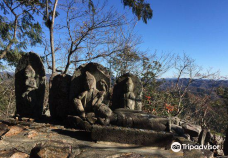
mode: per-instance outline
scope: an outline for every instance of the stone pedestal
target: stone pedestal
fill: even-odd
[[[161,132],[157,132],[149,130],[136,129],[130,128],[121,127],[105,126],[93,125],[91,133],[92,137],[93,140],[97,141],[101,141],[114,142],[128,144],[134,144],[146,146],[150,146],[161,147],[170,148],[171,144],[173,140],[173,134],[171,133]]]

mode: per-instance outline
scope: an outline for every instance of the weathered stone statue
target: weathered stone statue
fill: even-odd
[[[115,85],[113,90],[112,105],[112,109],[124,108],[134,110],[142,110],[142,86],[141,82],[138,77],[129,73],[127,73],[118,78]]]
[[[37,85],[35,78],[35,72],[31,65],[28,65],[25,70],[25,75],[27,79],[26,79],[25,83],[26,87],[26,91],[22,94],[22,97],[26,99],[25,100],[31,101],[31,98],[29,98],[28,94],[32,91],[38,88]]]
[[[96,123],[106,125],[110,122],[109,118],[112,114],[111,109],[107,106],[109,106],[110,96],[110,76],[109,72],[106,68],[101,65],[97,63],[87,63],[89,64],[84,64],[78,67],[75,71],[73,75],[71,80],[70,91],[70,97],[69,95],[70,103],[68,115],[68,121],[70,126],[78,128],[86,129],[86,130],[90,128],[92,124]]]
[[[90,73],[87,71],[85,72],[86,74],[85,91],[83,92],[78,96],[74,99],[74,106],[79,115],[82,119],[86,119],[88,116],[85,115],[88,113],[94,112],[95,113],[95,117],[98,119],[99,123],[104,124],[109,124],[110,121],[109,118],[112,114],[112,112],[110,108],[106,105],[102,103],[105,95],[106,95],[106,91],[105,85],[107,85],[104,80],[102,80],[103,84],[104,91],[99,91],[96,87],[96,80],[94,76]]]
[[[69,98],[71,103],[71,105],[73,104],[73,100],[83,92],[86,91],[84,84],[86,76],[86,71],[93,75],[96,81],[96,89],[100,91],[105,91],[106,93],[104,96],[103,103],[107,105],[109,104],[110,100],[110,76],[109,72],[106,68],[101,65],[97,63],[88,63],[80,66],[76,69],[72,77],[71,81]],[[69,114],[74,115],[78,114],[74,112],[72,108],[74,107],[70,106]]]
[[[124,108],[129,109],[135,109],[135,99],[136,101],[135,95],[133,91],[134,87],[134,83],[133,83],[131,78],[129,77],[128,76],[127,81],[125,85],[125,92],[127,93],[124,93]]]
[[[18,64],[16,69],[15,76],[15,83],[16,105],[16,114],[22,117],[39,117],[42,115],[45,92],[46,79],[45,70],[42,62],[39,56],[32,52],[26,53],[28,54],[23,55]]]
[[[128,127],[142,129],[146,129],[158,131],[170,131],[171,124],[170,119],[166,118],[159,118],[155,116],[145,113],[140,110],[142,106],[139,107],[141,100],[141,96],[142,90],[141,83],[136,76],[130,74],[124,75],[120,78],[119,78],[114,91],[114,97],[113,99],[114,104],[121,103],[122,108],[117,108],[113,111],[107,106],[106,99],[109,92],[110,79],[108,74],[104,67],[98,64],[94,63],[90,63],[81,66],[76,70],[71,81],[71,94],[70,98],[72,98],[72,107],[71,114],[68,116],[70,124],[74,126],[81,127],[87,130],[91,130],[91,125],[98,123],[102,125],[115,125],[124,127]],[[118,99],[119,96],[121,100],[114,100],[114,98]],[[116,95],[119,91],[120,96]]]
[[[24,104],[29,106],[28,109],[30,109],[32,111],[35,106],[37,106],[36,103],[37,98],[36,97],[35,90],[38,88],[37,85],[35,78],[35,74],[36,75],[34,70],[31,65],[28,65],[25,70],[25,79],[26,77],[25,84],[26,89],[25,91],[22,95],[23,101],[24,99]]]

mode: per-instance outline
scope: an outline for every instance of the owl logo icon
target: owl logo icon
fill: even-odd
[[[171,145],[171,150],[175,152],[179,152],[181,149],[181,144],[178,142],[173,142]]]

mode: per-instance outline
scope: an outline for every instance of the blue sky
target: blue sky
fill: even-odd
[[[144,43],[140,45],[140,49],[149,49],[152,53],[155,49],[159,52],[172,52],[177,54],[181,54],[184,52],[197,61],[195,62],[205,68],[213,68],[213,70],[220,70],[222,76],[228,76],[228,0],[147,0],[150,4],[154,14],[152,19],[148,21],[148,24],[144,24],[141,20],[134,30],[140,35],[141,35]],[[118,1],[113,0],[108,2],[123,11],[124,9],[123,5]],[[129,10],[128,17],[133,16]]]
[[[152,54],[156,49],[158,53],[164,52],[168,53],[170,52],[178,54],[182,54],[184,52],[196,61],[196,63],[206,69],[211,68],[214,70],[220,70],[222,76],[228,76],[228,0],[147,0],[150,4],[154,14],[152,19],[148,21],[148,24],[145,24],[141,21],[139,21],[135,28],[135,32],[142,37],[143,43],[138,47],[142,50],[149,50]],[[122,13],[126,12],[127,17],[132,18],[134,16],[131,11],[124,7],[120,0],[107,0],[109,6],[113,5],[118,11]],[[38,47],[30,49],[36,52],[43,52],[43,48]],[[172,70],[163,77],[173,77]],[[56,23],[61,22],[62,18],[56,18]],[[45,34],[49,34],[46,28]],[[95,4],[98,0],[94,0]]]

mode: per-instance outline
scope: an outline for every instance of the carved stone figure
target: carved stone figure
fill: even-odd
[[[96,80],[94,76],[90,73],[87,71],[86,70],[85,75],[86,77],[84,85],[85,85],[85,91],[84,91],[73,100],[75,109],[81,118],[84,120],[90,116],[94,111],[95,115],[95,116],[98,120],[100,124],[109,124],[110,120],[109,118],[112,114],[112,112],[110,108],[106,105],[103,102],[105,94],[106,96],[106,91],[107,85],[104,80],[101,80],[103,87],[103,91],[99,91],[96,87]],[[88,112],[90,115],[87,116]]]
[[[36,99],[37,101],[35,91],[38,88],[37,85],[35,78],[35,72],[31,65],[28,65],[25,70],[25,79],[26,77],[25,84],[26,90],[22,95],[23,100],[24,98],[24,104],[30,106],[31,110],[32,110],[34,104],[36,107],[35,103],[36,105]]]
[[[118,78],[115,85],[113,90],[112,105],[112,109],[124,108],[134,110],[142,110],[142,101],[141,103],[142,97],[142,85],[140,81],[137,76],[127,73]]]
[[[23,55],[18,64],[16,69],[15,76],[15,83],[16,105],[16,114],[22,117],[39,117],[42,115],[45,92],[46,79],[45,70],[42,62],[39,56],[32,52],[26,53],[28,54]]]
[[[110,99],[110,76],[109,72],[106,68],[101,65],[97,63],[87,63],[89,64],[84,64],[78,67],[75,71],[72,77],[71,81],[69,98],[70,98],[71,105],[73,104],[73,100],[83,92],[86,91],[85,86],[81,83],[84,83],[86,77],[85,75],[86,73],[84,72],[88,71],[91,75],[92,74],[96,80],[96,89],[100,91],[106,91],[106,95],[104,96],[103,103],[107,105],[109,105]],[[69,114],[74,115],[78,114],[73,112],[73,106],[70,106]]]
[[[72,100],[70,115],[68,115],[68,120],[70,124],[74,127],[79,128],[86,130],[91,130],[93,124],[98,123],[102,125],[106,125],[110,124],[119,126],[143,129],[147,129],[159,131],[170,131],[171,123],[170,119],[166,118],[157,118],[157,117],[140,111],[142,106],[139,107],[141,101],[141,97],[142,91],[141,83],[137,77],[133,75],[129,74],[124,75],[118,79],[116,86],[115,84],[113,103],[114,101],[115,106],[120,100],[114,100],[114,99],[119,99],[117,93],[120,92],[120,96],[122,109],[120,108],[113,111],[109,108],[105,102],[109,92],[110,82],[110,78],[108,73],[105,68],[98,64],[94,63],[90,63],[81,66],[76,70],[71,81],[71,86],[70,97]]]
[[[25,75],[27,79],[26,79],[25,83],[26,87],[26,91],[22,94],[23,99],[24,98],[28,97],[28,94],[32,91],[38,88],[37,85],[35,78],[35,72],[33,68],[32,69],[31,65],[28,65],[25,70]],[[27,100],[32,100],[28,98],[27,98]]]
[[[125,92],[124,95],[124,108],[129,109],[135,109],[135,95],[133,91],[134,87],[134,83],[133,83],[131,78],[129,76],[125,85],[126,94]]]

